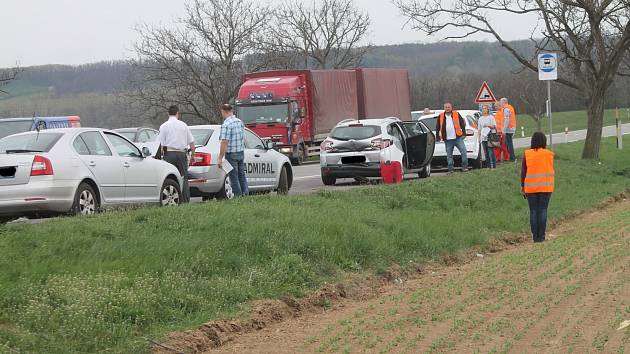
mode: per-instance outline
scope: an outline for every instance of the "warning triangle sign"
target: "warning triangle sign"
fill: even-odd
[[[475,103],[479,104],[484,103],[493,103],[497,101],[497,100],[486,81],[484,81],[476,97],[475,102]]]

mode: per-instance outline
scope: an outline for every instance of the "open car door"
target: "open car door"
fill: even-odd
[[[407,169],[421,169],[431,162],[435,146],[435,137],[431,131],[421,122],[401,122],[396,124],[398,124],[405,135],[405,149]]]

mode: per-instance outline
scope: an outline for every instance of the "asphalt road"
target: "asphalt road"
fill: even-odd
[[[315,192],[321,190],[345,190],[362,186],[363,184],[357,182],[352,179],[338,179],[336,186],[324,186],[321,180],[319,163],[314,163],[301,166],[294,167],[294,182],[290,194],[306,194]],[[585,140],[586,136],[586,130],[570,131],[567,135],[563,132],[554,134],[553,139],[554,144],[559,144],[578,141]],[[514,142],[516,148],[524,148],[530,145],[530,138],[517,138]],[[615,126],[608,126],[603,129],[602,137],[608,137],[617,135]],[[623,124],[622,128],[623,134],[630,134],[630,124]],[[432,177],[437,177],[444,176],[444,173],[437,173],[433,170]],[[404,179],[413,179],[418,178],[418,175],[406,175]],[[630,149],[630,141],[627,141],[627,148]]]

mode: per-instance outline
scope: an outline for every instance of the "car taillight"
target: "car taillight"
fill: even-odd
[[[392,140],[388,139],[386,139],[378,138],[371,141],[371,146],[378,149],[383,149],[388,147],[392,145]]]
[[[211,162],[211,154],[207,153],[199,152],[195,152],[193,155],[189,165],[192,166],[210,166]]]
[[[323,151],[328,152],[333,150],[332,145],[333,147],[333,141],[329,140],[325,140],[321,143],[320,148],[320,150]]]
[[[31,171],[31,176],[36,176],[53,175],[53,168],[50,160],[40,155],[35,155],[33,161]]]

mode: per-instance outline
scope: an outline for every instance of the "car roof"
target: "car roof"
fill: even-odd
[[[211,129],[215,130],[220,129],[221,125],[195,125],[193,126],[189,126],[190,129]]]
[[[126,128],[121,128],[113,129],[114,131],[119,132],[130,132],[137,131],[141,129],[145,129],[156,130],[156,129],[149,127],[130,127]]]
[[[389,123],[397,121],[400,121],[400,119],[396,117],[388,117],[384,118],[375,118],[355,120],[356,119],[347,119],[342,121],[336,124],[338,125],[335,126],[347,126],[355,124],[360,124],[377,125]]]

